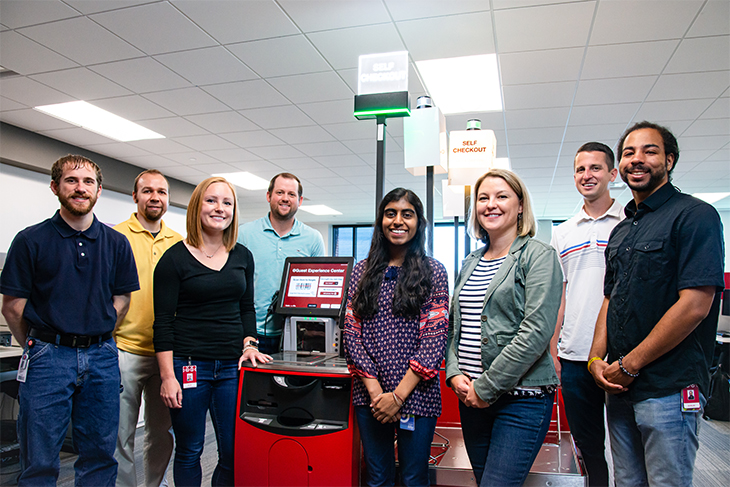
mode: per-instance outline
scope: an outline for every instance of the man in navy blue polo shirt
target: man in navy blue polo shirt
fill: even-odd
[[[718,213],[711,205],[678,191],[669,181],[679,158],[679,148],[675,137],[667,128],[648,122],[640,122],[629,128],[618,143],[619,173],[632,192],[633,199],[625,208],[626,218],[613,229],[607,246],[603,304],[597,320],[588,366],[597,384],[607,392],[607,416],[617,485],[691,486],[697,448],[700,417],[709,386],[709,369],[714,347],[718,310],[715,294],[724,287],[723,270],[724,251],[722,225]]]
[[[19,232],[11,245],[0,280],[0,292],[3,296],[2,312],[16,341],[26,344],[18,372],[20,411],[17,419],[22,469],[17,485],[56,485],[59,471],[59,452],[71,419],[73,423],[73,436],[79,455],[75,465],[77,485],[114,486],[117,474],[117,463],[114,457],[119,417],[120,381],[117,350],[112,335],[115,325],[121,321],[128,309],[131,293],[139,288],[135,263],[129,243],[125,237],[97,220],[92,210],[101,192],[102,173],[99,167],[86,157],[70,155],[55,161],[51,171],[51,189],[62,205],[53,217]]]

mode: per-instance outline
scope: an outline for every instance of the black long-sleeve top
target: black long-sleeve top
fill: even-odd
[[[256,336],[253,277],[254,273],[254,261],[251,252],[241,244],[236,244],[229,254],[226,264],[218,271],[206,267],[191,254],[182,241],[166,251],[156,266],[154,274],[154,312],[155,316],[153,341],[156,352],[173,351],[175,356],[210,360],[239,358],[242,352],[243,340],[246,336]]]

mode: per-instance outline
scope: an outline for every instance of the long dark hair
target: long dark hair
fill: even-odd
[[[418,317],[423,304],[431,293],[432,285],[431,281],[432,270],[425,252],[425,235],[427,223],[421,201],[413,191],[402,188],[396,188],[388,193],[379,204],[371,245],[363,275],[358,284],[352,305],[354,313],[359,317],[366,318],[374,316],[378,311],[378,297],[386,268],[390,260],[390,251],[388,242],[383,231],[382,225],[386,206],[392,202],[404,199],[414,207],[418,222],[416,233],[411,241],[396,284],[392,306],[394,314],[410,318]]]

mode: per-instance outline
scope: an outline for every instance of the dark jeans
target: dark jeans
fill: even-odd
[[[74,348],[52,344],[33,338],[34,345],[28,349],[29,363],[26,381],[18,386],[20,408],[17,425],[21,459],[21,473],[17,485],[56,486],[60,466],[59,453],[71,420],[73,424],[73,442],[79,453],[75,466],[75,485],[115,486],[117,474],[117,462],[114,457],[119,419],[120,379],[117,348],[113,339],[85,348]]]
[[[609,481],[608,467],[605,458],[605,431],[604,422],[605,392],[597,386],[586,366],[588,362],[572,361],[561,359],[561,377],[562,391],[569,428],[577,446],[580,450],[587,469],[590,486],[607,486]]]
[[[356,406],[355,411],[363,447],[367,473],[366,478],[366,486],[395,485],[395,466],[394,439],[396,431],[398,436],[398,456],[401,480],[404,486],[429,486],[429,456],[437,418],[433,417],[416,417],[414,431],[399,429],[399,422],[383,424],[374,418],[368,406]]]
[[[202,479],[200,460],[205,441],[206,415],[209,409],[216,436],[218,451],[218,462],[211,480],[211,486],[234,486],[234,453],[236,406],[238,382],[238,360],[192,360],[191,364],[197,366],[197,387],[183,389],[182,408],[170,410],[176,445],[174,464],[174,481],[176,486],[200,486]],[[182,385],[182,367],[189,364],[187,359],[173,358],[176,379]]]
[[[538,398],[519,398],[503,395],[493,404],[483,409],[467,407],[459,401],[462,431],[466,449],[479,487],[492,486],[496,487],[517,486],[523,485],[531,467],[542,445],[549,426],[552,414],[554,393]]]

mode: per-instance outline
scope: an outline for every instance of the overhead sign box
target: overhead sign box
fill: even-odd
[[[401,51],[396,52],[364,55],[359,56],[358,85],[358,95],[362,95],[378,93],[408,91],[408,51]]]
[[[493,167],[496,153],[496,138],[494,132],[490,130],[469,130],[465,131],[452,131],[449,135],[450,142],[449,147],[449,184],[456,185],[473,185],[477,178]]]
[[[426,167],[434,166],[434,174],[446,173],[448,169],[447,146],[447,137],[445,117],[437,107],[429,107],[414,110],[409,118],[404,119],[404,151],[405,167],[412,175],[421,176],[426,174]]]

